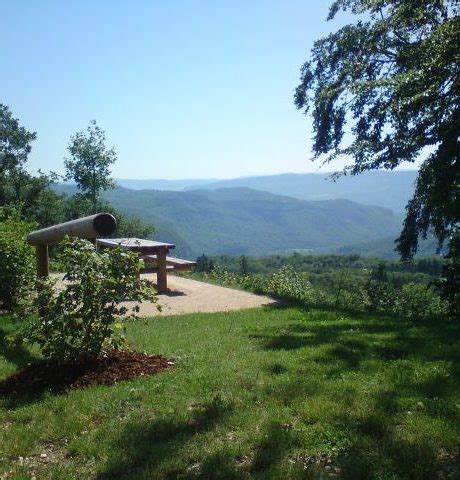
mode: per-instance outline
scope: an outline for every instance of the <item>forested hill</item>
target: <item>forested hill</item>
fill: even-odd
[[[331,251],[341,246],[397,234],[400,225],[395,215],[389,210],[379,207],[364,206],[347,200],[337,200],[309,202],[245,188],[239,188],[212,190],[176,191],[134,190],[122,188],[105,193],[105,198],[124,213],[136,216],[155,225],[156,231],[155,238],[176,243],[179,254],[193,257],[202,253],[213,254],[248,254],[259,255],[298,249],[310,251]]]
[[[374,171],[364,173],[358,176],[347,176],[338,178],[335,182],[331,181],[330,174],[295,174],[291,173],[275,175],[246,177],[224,180],[159,180],[152,179],[138,180],[118,179],[117,183],[121,186],[136,189],[149,189],[182,191],[192,189],[210,189],[244,187],[260,190],[279,195],[285,195],[304,200],[320,200],[345,199],[368,205],[376,205],[391,209],[399,214],[403,212],[408,200],[414,192],[414,183],[417,173],[416,171]]]

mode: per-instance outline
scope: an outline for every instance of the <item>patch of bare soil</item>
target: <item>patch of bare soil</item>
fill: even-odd
[[[53,361],[36,362],[28,365],[16,373],[0,382],[0,395],[5,396],[32,394],[39,394],[47,391],[62,392],[72,389],[77,389],[100,384],[111,385],[123,380],[131,379],[139,376],[156,374],[174,365],[173,361],[160,355],[148,355],[136,352],[112,350],[106,356],[76,364],[64,363]]]

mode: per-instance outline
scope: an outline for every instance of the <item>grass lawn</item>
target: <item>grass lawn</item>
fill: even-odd
[[[121,479],[172,479],[176,478],[231,479],[257,478],[261,479],[326,478],[330,475],[353,479],[455,478],[459,476],[460,404],[459,366],[460,354],[459,326],[422,323],[347,313],[272,308],[217,314],[200,314],[152,319],[131,324],[128,329],[130,343],[138,350],[175,357],[177,366],[161,374],[120,383],[111,387],[93,387],[60,395],[46,395],[36,398],[0,399],[0,478]],[[34,352],[8,349],[3,341],[0,345],[0,379],[36,358]],[[15,328],[6,317],[0,317],[0,330],[5,334]]]

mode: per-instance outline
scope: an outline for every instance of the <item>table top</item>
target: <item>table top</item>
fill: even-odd
[[[151,240],[142,239],[138,238],[115,238],[111,239],[96,239],[97,244],[104,247],[113,248],[120,247],[128,250],[141,252],[146,253],[154,253],[159,250],[165,250],[174,249],[176,245],[169,243],[159,242]]]

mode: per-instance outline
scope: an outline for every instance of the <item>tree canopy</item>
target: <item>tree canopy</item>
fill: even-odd
[[[5,105],[0,103],[0,179],[6,174],[23,167],[31,150],[31,144],[36,138],[36,133],[27,131],[24,127],[20,126],[18,119],[14,118],[9,108]]]
[[[344,173],[358,174],[371,169],[392,169],[405,161],[412,162],[423,159],[419,172],[414,197],[409,203],[402,233],[397,242],[397,247],[403,258],[410,258],[416,253],[419,238],[433,230],[441,245],[448,237],[457,236],[460,213],[460,171],[458,153],[458,140],[460,120],[459,95],[459,66],[460,22],[455,1],[428,0],[335,0],[330,7],[328,20],[332,19],[341,11],[349,11],[357,17],[356,22],[345,26],[314,43],[310,59],[302,66],[300,83],[295,91],[295,105],[305,112],[312,111],[313,121],[315,158],[322,157],[328,162],[337,157],[345,155],[353,160]]]
[[[114,183],[110,176],[110,167],[116,160],[116,154],[113,148],[107,149],[106,142],[105,132],[97,126],[96,122],[92,120],[86,132],[77,132],[71,139],[68,148],[71,158],[65,160],[65,166],[67,170],[66,180],[74,180],[78,188],[83,191],[83,195],[91,201],[92,206],[94,213],[97,209],[101,192],[114,187]]]
[[[66,161],[67,178],[74,180],[84,193],[70,196],[55,193],[51,185],[59,180],[60,176],[54,173],[46,174],[40,171],[35,175],[28,172],[27,167],[28,156],[32,148],[32,143],[36,138],[36,133],[27,131],[13,115],[8,107],[0,103],[0,206],[6,213],[19,214],[23,218],[36,222],[39,227],[47,227],[65,221],[88,215],[99,209],[113,213],[118,220],[117,236],[150,237],[154,230],[153,226],[137,218],[124,215],[100,198],[101,191],[113,187],[113,182],[110,176],[110,166],[116,159],[115,150],[105,148],[105,133],[92,121],[86,133],[80,132],[71,137],[69,148],[72,158]]]
[[[26,169],[28,156],[32,148],[32,143],[36,138],[36,133],[28,131],[25,127],[21,126],[18,119],[14,118],[12,113],[6,105],[0,104],[0,206],[7,206],[21,210],[26,218],[38,221],[40,225],[47,226],[59,218],[57,203],[57,195],[49,189],[50,184],[57,178],[54,174],[47,175],[40,171],[35,175],[30,174]]]

